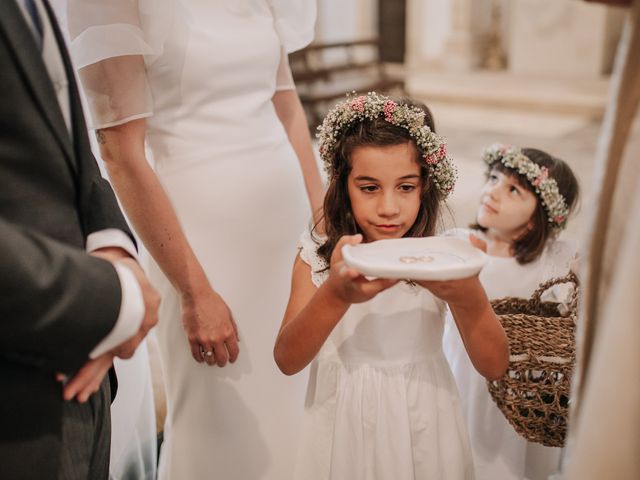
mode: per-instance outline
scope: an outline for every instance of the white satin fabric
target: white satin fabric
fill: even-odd
[[[445,305],[423,289],[401,283],[379,294],[368,302],[352,305],[334,329],[312,364],[306,403],[303,435],[296,465],[295,479],[316,480],[375,480],[402,479],[425,480],[460,480],[473,478],[473,469],[465,424],[455,383],[441,347]],[[306,232],[301,239],[301,259],[314,268],[322,265],[317,256],[315,244]],[[316,286],[322,285],[325,276],[312,274],[312,280]]]
[[[486,379],[477,372],[469,359],[453,318],[448,313],[444,334],[444,352],[450,364],[459,389],[464,413],[469,429],[477,480],[546,480],[549,475],[557,472],[560,466],[561,449],[528,442],[514,430],[492,400],[486,385]],[[515,258],[490,256],[479,277],[490,299],[509,297],[529,298],[541,283],[554,277],[566,275],[576,254],[576,248],[569,243],[559,240],[549,245],[540,258],[534,262],[524,265],[518,264]],[[542,298],[557,301],[565,300],[569,290],[567,285],[558,285]],[[466,229],[454,229],[445,235],[467,239],[471,231]],[[474,230],[473,234],[483,239],[483,233]]]
[[[148,275],[162,296],[159,324],[156,329],[167,395],[167,415],[159,471],[159,479],[291,479],[304,398],[305,372],[291,379],[279,373],[272,356],[273,345],[286,304],[290,285],[291,254],[310,214],[298,161],[271,100],[278,88],[291,88],[282,54],[311,40],[315,7],[312,1],[271,2],[266,0],[73,0],[68,11],[73,50],[83,67],[79,72],[88,97],[94,126],[110,125],[147,116],[147,146],[158,176],[169,197],[187,237],[212,284],[229,305],[240,330],[240,355],[237,363],[221,368],[197,364],[192,358],[180,317],[180,298],[155,263]]]

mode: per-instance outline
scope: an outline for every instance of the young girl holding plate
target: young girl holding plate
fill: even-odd
[[[274,350],[275,360],[282,371],[291,376],[311,364],[311,375],[305,408],[305,424],[296,467],[296,479],[384,479],[388,478],[439,479],[473,479],[472,459],[456,386],[441,347],[446,301],[452,311],[473,364],[481,375],[494,380],[505,372],[508,359],[507,339],[477,276],[448,281],[368,278],[345,264],[341,252],[342,246],[407,237],[427,237],[434,234],[440,206],[454,187],[455,169],[446,154],[445,142],[428,126],[433,123],[425,111],[409,101],[399,102],[375,93],[348,99],[334,108],[327,116],[319,132],[319,149],[330,179],[324,206],[324,232],[306,232],[293,268],[291,294]]]

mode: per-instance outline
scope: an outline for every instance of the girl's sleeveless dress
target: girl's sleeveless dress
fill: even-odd
[[[303,432],[294,478],[309,480],[351,480],[426,479],[453,480],[474,478],[471,455],[456,386],[442,349],[443,317],[445,305],[423,288],[400,283],[362,304],[353,304],[333,331],[312,363],[304,415]],[[301,238],[301,259],[311,266],[313,283],[320,287],[327,273],[316,273],[325,266],[316,252],[317,245],[307,231]]]

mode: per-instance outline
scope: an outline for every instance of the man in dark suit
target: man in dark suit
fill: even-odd
[[[135,244],[108,183],[102,178],[90,148],[74,76],[64,43],[47,0],[0,0],[0,479],[108,479],[110,422],[109,410],[113,392],[108,373],[114,356],[129,357],[157,319],[159,299],[135,260]]]

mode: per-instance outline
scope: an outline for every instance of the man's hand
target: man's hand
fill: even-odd
[[[107,247],[90,252],[90,255],[100,258],[114,264],[120,264],[130,269],[139,285],[142,294],[145,310],[143,319],[139,329],[134,336],[122,343],[113,350],[87,362],[76,374],[65,383],[63,391],[64,400],[70,401],[75,398],[78,402],[83,403],[87,401],[89,397],[99,389],[104,377],[112,366],[114,356],[122,358],[129,358],[134,354],[135,350],[151,328],[157,323],[158,309],[160,302],[160,297],[150,284],[138,263],[123,249],[116,247]],[[60,381],[68,380],[64,374],[59,374],[55,377]]]
[[[99,390],[101,384],[104,377],[112,366],[113,354],[108,352],[100,356],[87,362],[64,386],[63,392],[63,396],[66,402],[76,398],[79,403],[85,403],[91,395]],[[57,374],[57,381],[63,381],[67,378],[62,374]]]

